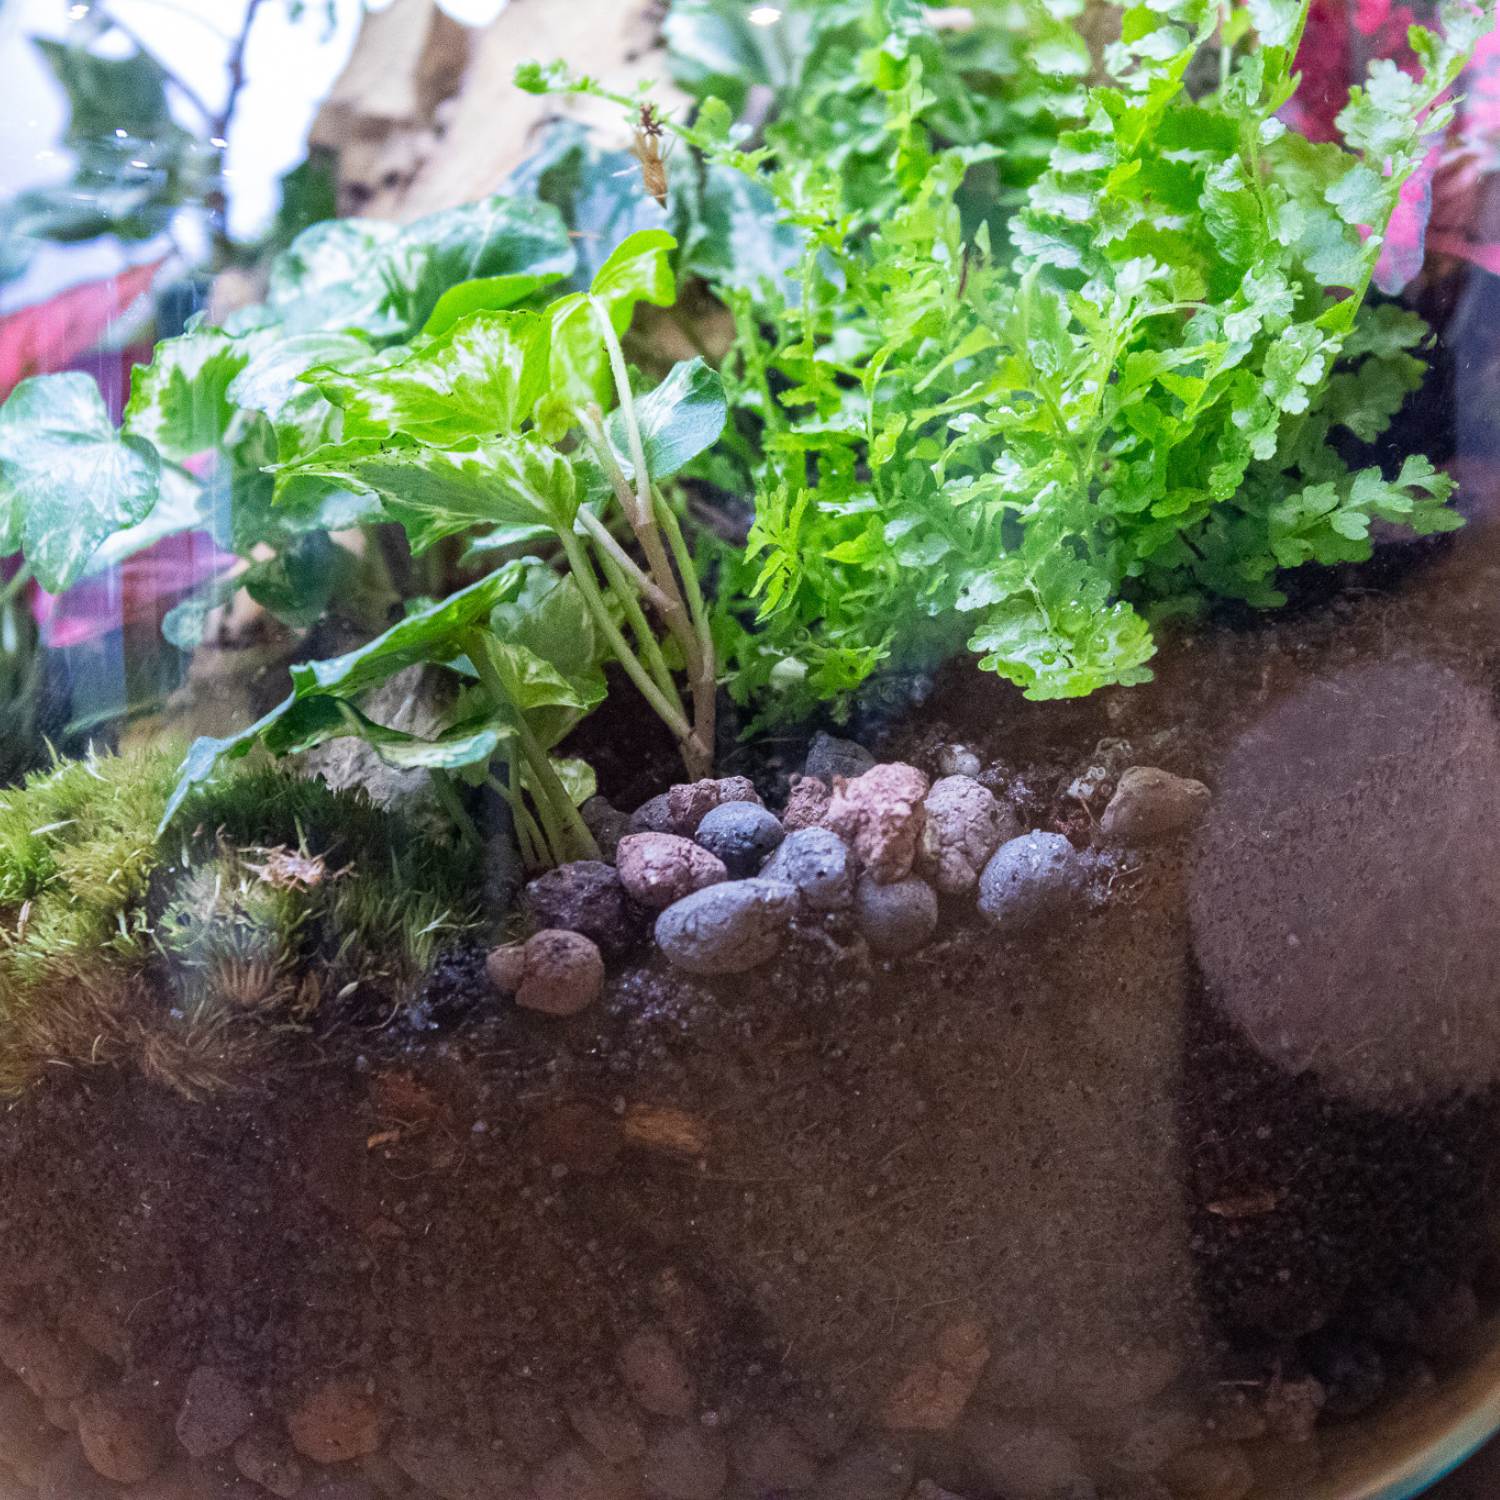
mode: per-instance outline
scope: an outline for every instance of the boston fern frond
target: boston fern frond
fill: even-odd
[[[735,696],[790,718],[846,696],[877,669],[926,667],[964,644],[1033,699],[1073,696],[1150,677],[1154,618],[1225,597],[1274,606],[1280,569],[1368,558],[1376,519],[1422,533],[1455,527],[1450,480],[1416,457],[1395,473],[1351,472],[1330,444],[1340,426],[1365,443],[1379,436],[1422,375],[1426,327],[1412,314],[1364,302],[1398,194],[1452,109],[1446,98],[1493,13],[1448,0],[1438,32],[1414,31],[1415,74],[1380,63],[1340,117],[1345,144],[1314,144],[1283,126],[1308,0],[1157,0],[1124,8],[1117,37],[1097,59],[1048,6],[1021,5],[1017,34],[1052,119],[1073,117],[1009,218],[965,214],[966,194],[1005,142],[945,135],[943,64],[913,5],[872,4],[869,47],[858,72],[884,96],[880,187],[793,148],[795,121],[770,130],[754,152],[737,147],[728,108],[710,98],[682,133],[716,170],[744,173],[803,242],[781,276],[723,289],[738,331],[723,373],[738,427],[762,453],[754,473],[757,514],[746,555],[726,559],[717,628]],[[531,85],[599,92],[591,82],[538,72]]]

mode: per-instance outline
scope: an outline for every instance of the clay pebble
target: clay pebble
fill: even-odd
[[[832,831],[817,827],[807,827],[790,832],[761,871],[763,878],[784,881],[796,888],[804,904],[813,910],[828,911],[846,909],[853,903],[855,864],[848,846]]]
[[[1042,926],[1064,915],[1072,906],[1080,904],[1088,883],[1088,863],[1063,834],[1034,832],[1006,841],[995,853],[980,875],[978,909],[1002,932],[1017,932]]]
[[[797,902],[797,888],[783,881],[756,878],[722,883],[700,890],[667,908],[657,920],[655,933],[658,946],[671,963],[691,973],[707,976],[741,973],[770,960],[778,950]]]
[[[708,849],[690,839],[668,833],[646,832],[626,835],[620,842],[617,853],[617,867],[622,884],[632,899],[653,910],[660,910],[694,892],[727,879],[730,873],[722,860]]]
[[[738,879],[756,875],[787,834],[778,818],[761,804],[743,801],[722,803],[708,811],[700,822],[695,835],[696,843],[721,862],[731,878]]]
[[[854,906],[861,933],[875,953],[891,957],[902,956],[915,951],[929,941],[936,929],[939,913],[936,893],[927,882],[915,876],[882,885],[866,874],[856,884]]]

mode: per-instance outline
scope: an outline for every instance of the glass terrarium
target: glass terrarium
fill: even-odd
[[[1500,600],[1495,501],[1500,359],[1493,8],[1158,0],[1141,5],[678,0],[654,13],[658,48],[606,72],[528,53],[524,8],[500,15],[482,46],[517,48],[516,86],[549,113],[586,99],[600,125],[554,122],[489,196],[394,218],[324,218],[207,289],[199,316],[158,319],[113,407],[86,367],[19,378],[0,411],[4,781],[0,800],[0,1496],[5,1500],[1234,1500],[1407,1500],[1500,1427],[1500,872]],[[89,720],[57,745],[54,611],[109,616]],[[166,556],[171,579],[124,628],[120,569]]]

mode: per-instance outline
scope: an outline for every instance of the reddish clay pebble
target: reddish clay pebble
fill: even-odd
[[[118,1493],[114,1485],[98,1473],[88,1462],[79,1439],[70,1436],[39,1470],[37,1489],[38,1500],[112,1500]]]
[[[657,1330],[646,1329],[636,1334],[623,1345],[618,1356],[618,1368],[627,1388],[640,1406],[653,1415],[683,1420],[693,1414],[696,1400],[696,1389],[692,1379],[669,1340]]]
[[[948,776],[935,783],[925,799],[926,820],[922,831],[917,869],[941,894],[964,895],[975,888],[981,871],[1002,842],[1019,835],[1023,830],[1013,810],[999,802],[989,789],[968,776]]]
[[[532,1500],[636,1500],[639,1491],[625,1474],[620,1473],[580,1448],[571,1447],[554,1456],[541,1467],[533,1480]]]
[[[888,883],[908,877],[914,865],[925,820],[924,800],[929,788],[928,778],[916,768],[902,763],[879,764],[853,780],[838,779],[824,823],[853,848],[867,874],[877,883]]]
[[[1180,777],[1159,768],[1136,765],[1124,771],[1100,821],[1100,832],[1107,841],[1119,844],[1145,844],[1187,833],[1200,823],[1209,809],[1212,794],[1201,781]]]
[[[726,880],[728,875],[723,861],[693,840],[672,834],[647,832],[628,835],[621,840],[617,852],[617,868],[626,892],[640,904],[654,910],[661,909],[698,890]]]
[[[517,1004],[524,1008],[555,1016],[568,1016],[578,1013],[594,1002],[602,991],[605,974],[603,958],[598,947],[592,940],[578,932],[555,929],[535,933],[524,945],[522,980],[515,994]]]
[[[783,826],[790,833],[804,828],[822,826],[831,804],[832,792],[828,785],[815,776],[793,775],[790,780],[790,790],[782,815]]]
[[[71,1400],[86,1394],[101,1376],[101,1366],[98,1357],[79,1342],[53,1333],[31,1322],[0,1322],[0,1361],[24,1382],[35,1395],[44,1399]]]
[[[158,1419],[106,1393],[96,1393],[77,1402],[78,1435],[88,1462],[101,1475],[122,1484],[134,1484],[146,1480],[162,1466],[168,1452],[166,1438]]]
[[[19,1383],[6,1380],[0,1387],[0,1461],[14,1471],[23,1484],[35,1485],[41,1468],[62,1442],[58,1432],[47,1420],[39,1401]]]
[[[586,1446],[612,1465],[622,1465],[641,1458],[646,1450],[646,1439],[640,1423],[631,1416],[599,1406],[580,1406],[569,1409],[569,1419],[574,1431]]]
[[[302,1490],[304,1482],[304,1469],[287,1436],[277,1429],[269,1426],[261,1426],[244,1435],[234,1444],[233,1459],[236,1468],[242,1476],[274,1495],[288,1500]]]
[[[467,1444],[452,1435],[414,1424],[402,1425],[391,1441],[390,1456],[397,1469],[424,1492],[448,1500],[486,1500],[524,1494],[524,1475],[517,1464],[491,1451]]]
[[[488,979],[497,992],[512,998],[521,986],[524,972],[524,943],[510,943],[491,950],[486,959],[486,971]]]
[[[671,832],[688,837],[695,834],[702,819],[711,809],[730,802],[760,803],[761,799],[752,782],[742,775],[722,778],[701,780],[695,783],[674,785],[666,795]]]
[[[642,1472],[649,1500],[717,1500],[728,1482],[728,1463],[722,1439],[696,1425],[684,1424],[663,1429],[650,1442]]]
[[[736,1428],[731,1439],[733,1467],[737,1478],[754,1493],[802,1493],[813,1489],[817,1479],[817,1465],[807,1445],[789,1425],[753,1420]]]
[[[327,1382],[312,1392],[287,1418],[288,1431],[297,1452],[317,1463],[332,1464],[351,1461],[376,1451],[381,1445],[384,1422],[382,1407],[361,1382],[353,1379],[336,1379]]]
[[[204,1458],[227,1450],[254,1425],[255,1413],[252,1401],[239,1384],[224,1372],[209,1366],[199,1366],[189,1378],[175,1428],[179,1441],[192,1458]]]

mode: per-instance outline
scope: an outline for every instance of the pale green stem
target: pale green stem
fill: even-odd
[[[34,577],[31,562],[23,561],[17,572],[0,589],[0,607],[7,605],[19,594]]]
[[[601,550],[600,564],[610,588],[619,601],[636,639],[642,657],[649,671],[665,694],[675,696],[676,686],[650,625],[636,598],[628,580],[621,574],[611,554]]]
[[[530,774],[542,824],[555,848],[564,849],[570,844],[585,858],[598,858],[598,848],[551,763],[550,759],[527,722],[523,711],[512,701],[490,654],[490,638],[477,629],[465,636],[466,649],[496,707],[511,716],[526,769]]]
[[[477,847],[482,847],[483,841],[478,829],[463,804],[449,774],[443,770],[434,767],[429,773],[435,792],[466,841]]]
[[[620,664],[653,709],[685,747],[692,738],[693,730],[679,704],[674,704],[661,690],[641,663],[613,620],[593,574],[592,566],[577,537],[570,533],[559,533],[574,578],[590,611]]]
[[[651,523],[650,484],[642,438],[634,406],[623,348],[613,326],[607,310],[598,298],[591,296],[590,303],[600,328],[608,354],[626,429],[627,442],[634,471],[635,497],[637,513],[634,519],[637,528]]]
[[[519,789],[491,773],[487,778],[487,784],[506,801],[511,810],[518,844],[524,865],[529,869],[543,868],[557,862],[553,853],[547,846],[542,832],[520,794]],[[516,762],[509,762],[508,775],[516,776]]]
[[[578,520],[601,551],[643,596],[665,616],[673,605],[656,584],[634,561],[600,519],[587,509],[580,509]]]

